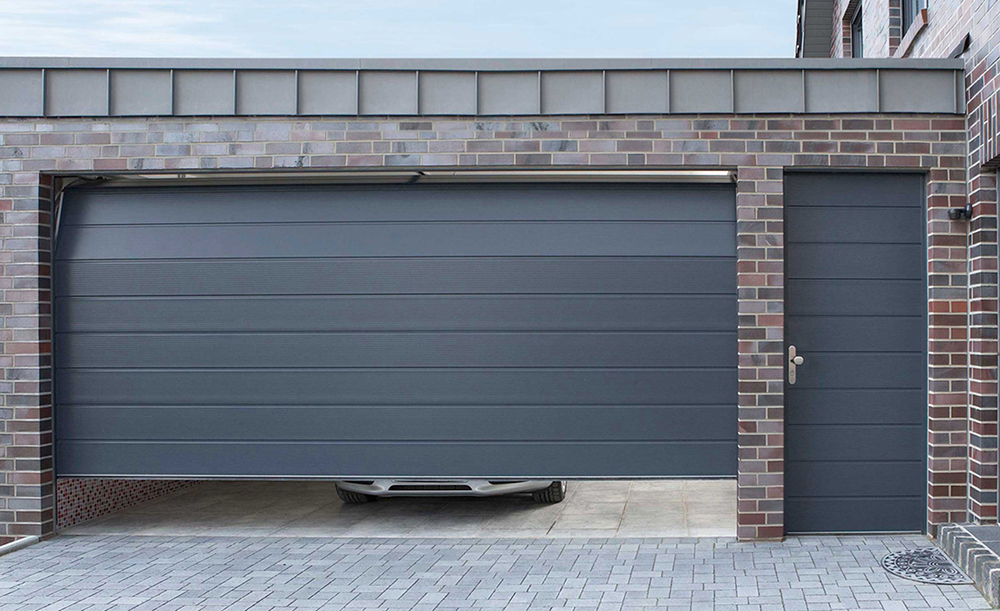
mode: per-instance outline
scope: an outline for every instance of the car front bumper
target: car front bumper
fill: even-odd
[[[474,480],[425,480],[403,479],[381,479],[362,481],[338,481],[336,485],[345,490],[375,496],[491,496],[531,492],[544,489],[551,485],[552,481],[538,481],[534,480],[520,481]]]

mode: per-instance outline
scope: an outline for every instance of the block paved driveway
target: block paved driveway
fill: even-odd
[[[0,610],[69,609],[228,609],[524,609],[573,608],[603,610],[651,608],[680,609],[817,610],[840,609],[988,609],[984,599],[970,586],[934,586],[917,584],[888,575],[879,567],[879,558],[891,551],[930,544],[923,536],[792,538],[783,543],[742,544],[730,539],[467,539],[384,539],[248,537],[62,536],[0,558]]]

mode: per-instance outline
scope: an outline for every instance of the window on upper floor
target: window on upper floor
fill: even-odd
[[[851,45],[852,57],[857,58],[864,57],[863,30],[863,8],[860,2],[851,21]]]
[[[904,36],[911,26],[916,20],[920,10],[926,7],[926,0],[903,0],[902,7],[902,33]]]

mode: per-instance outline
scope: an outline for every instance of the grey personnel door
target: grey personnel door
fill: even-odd
[[[785,520],[788,533],[821,532],[923,531],[925,527],[925,459],[927,450],[925,232],[923,177],[917,174],[790,173],[785,177],[786,263],[786,346],[794,345],[805,363],[797,369],[797,384],[786,386],[786,445]]]
[[[60,476],[275,477],[470,476],[509,477],[733,476],[736,472],[737,339],[734,188],[730,185],[421,185],[81,188],[67,192],[55,256],[56,466]]]

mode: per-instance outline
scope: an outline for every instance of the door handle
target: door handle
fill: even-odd
[[[795,385],[797,378],[797,366],[804,364],[804,358],[797,355],[796,347],[794,345],[790,345],[788,349],[788,381],[789,385]]]

